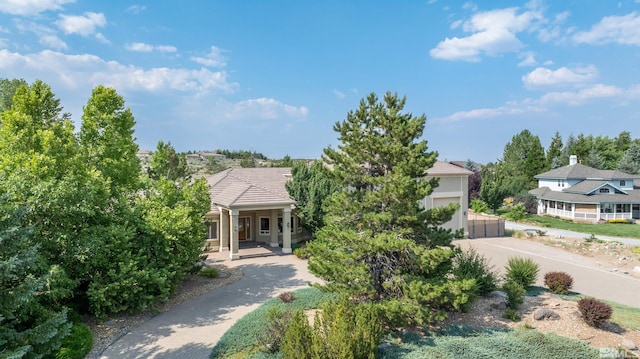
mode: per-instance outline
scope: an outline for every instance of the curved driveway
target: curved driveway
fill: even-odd
[[[241,254],[256,251],[263,253],[248,258],[231,261],[226,260],[228,253],[211,253],[207,262],[241,268],[245,275],[241,280],[215,290],[174,307],[152,318],[116,341],[102,353],[101,358],[195,358],[202,359],[209,358],[212,349],[223,334],[240,318],[254,309],[267,300],[286,290],[292,290],[308,286],[308,282],[320,282],[317,278],[308,273],[306,262],[292,255],[274,255],[266,248],[241,250]]]

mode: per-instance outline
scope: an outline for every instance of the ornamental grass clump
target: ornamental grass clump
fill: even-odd
[[[568,294],[573,284],[573,278],[568,274],[564,272],[549,272],[545,274],[544,279],[545,286],[554,294]]]
[[[578,303],[578,308],[584,321],[589,325],[595,327],[599,327],[611,318],[612,313],[612,309],[609,305],[594,298],[582,298]]]
[[[530,258],[514,257],[510,257],[505,268],[506,270],[506,281],[514,281],[520,284],[525,290],[531,287],[536,281],[539,271],[539,265]]]

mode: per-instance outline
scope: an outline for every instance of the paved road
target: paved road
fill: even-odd
[[[221,254],[214,253],[209,256],[209,262],[222,263],[230,267],[239,267],[245,274],[241,280],[226,286],[218,288],[204,295],[174,307],[170,310],[154,317],[118,340],[105,350],[101,358],[123,359],[130,358],[186,358],[208,359],[212,349],[223,334],[240,318],[254,309],[267,300],[286,290],[292,290],[308,286],[308,282],[319,282],[317,278],[308,273],[306,263],[292,255],[260,256],[233,261],[229,261]],[[241,254],[247,254],[251,250],[243,249]],[[269,252],[266,248],[261,253]]]
[[[640,280],[618,272],[611,272],[609,268],[603,268],[588,258],[536,242],[506,237],[491,238],[460,240],[454,242],[463,248],[471,246],[488,258],[493,266],[502,273],[509,258],[515,256],[530,257],[540,265],[540,273],[536,284],[542,286],[544,273],[551,271],[565,271],[574,278],[574,291],[599,298],[613,301],[631,306],[640,307]]]
[[[524,230],[530,229],[539,230],[545,231],[548,235],[557,236],[576,238],[583,238],[588,237],[592,234],[588,233],[583,233],[551,228],[533,226],[528,224],[516,223],[518,222],[505,221],[505,228],[509,229]],[[596,237],[603,240],[610,241],[616,241],[621,242],[627,244],[636,245],[640,246],[640,239],[630,238],[624,238],[618,237],[597,235]],[[634,225],[638,227],[638,232],[640,232],[640,225]]]

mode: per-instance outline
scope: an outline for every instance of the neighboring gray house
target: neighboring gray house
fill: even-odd
[[[291,178],[291,168],[231,168],[216,174],[205,177],[210,187],[211,209],[205,216],[209,226],[207,242],[211,250],[228,251],[231,259],[239,259],[239,242],[258,242],[274,247],[282,246],[282,252],[292,253],[292,244],[310,239],[310,234],[301,226],[299,218],[295,214],[295,201],[291,199],[284,185]],[[437,161],[429,171],[426,178],[439,177],[439,185],[432,194],[424,199],[421,204],[427,209],[446,205],[453,202],[459,204],[460,208],[444,227],[454,230],[463,229],[467,236],[468,177],[472,172],[458,166],[443,162]]]
[[[528,192],[538,198],[538,214],[550,215],[582,222],[597,222],[601,220],[607,221],[614,219],[640,219],[640,176],[613,170],[600,170],[579,164],[576,156],[571,156],[569,165],[552,170],[535,176],[539,183],[539,187]]]

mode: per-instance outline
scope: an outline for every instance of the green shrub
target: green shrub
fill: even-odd
[[[553,293],[558,294],[568,294],[573,284],[573,278],[568,274],[564,272],[549,272],[545,274],[544,279],[545,286]]]
[[[539,270],[539,266],[530,258],[510,257],[505,268],[506,270],[506,281],[514,281],[520,284],[525,289],[526,289],[533,285],[536,281]]]
[[[290,291],[286,291],[279,294],[279,299],[284,303],[290,303],[294,301],[295,299],[295,295],[294,293]]]
[[[497,275],[490,264],[488,259],[481,254],[480,254],[472,247],[465,250],[461,250],[457,252],[453,259],[453,268],[452,272],[456,280],[474,279],[477,290],[476,289],[476,294],[481,296],[496,289],[497,285]]]
[[[633,246],[632,252],[635,254],[640,254],[640,246],[635,246],[634,248]]]
[[[53,354],[47,356],[44,358],[53,359],[82,359],[88,354],[92,347],[93,343],[93,336],[89,327],[85,324],[81,322],[74,322],[69,334],[69,335],[62,339],[62,344],[59,350]]]
[[[479,199],[474,199],[471,201],[471,205],[470,207],[473,212],[478,213],[487,213],[489,209],[487,203]]]
[[[310,254],[306,247],[301,247],[293,249],[293,254],[297,257],[301,259],[308,259],[310,256]]]
[[[256,339],[260,346],[260,350],[270,353],[275,353],[279,351],[286,331],[292,319],[292,312],[290,311],[283,310],[277,307],[272,307],[266,313],[268,321],[266,328],[257,335]]]
[[[339,300],[328,302],[315,314],[313,330],[304,315],[296,314],[285,334],[281,347],[283,358],[375,358],[377,347],[380,342],[382,334],[382,328],[379,316],[375,306],[370,303],[354,304],[344,297]]]
[[[509,220],[514,221],[519,221],[523,219],[527,216],[527,210],[524,204],[520,203],[517,204],[509,206],[508,210],[505,214],[504,216]]]
[[[584,321],[589,325],[595,327],[599,327],[611,318],[612,313],[612,309],[609,305],[594,298],[583,298],[578,301],[578,308]]]
[[[206,268],[201,270],[200,270],[198,274],[203,277],[210,278],[217,278],[219,275],[219,271],[215,268]]]
[[[519,312],[517,309],[507,308],[504,313],[503,316],[505,318],[515,322],[515,321],[519,321],[521,317]]]
[[[507,294],[507,307],[512,309],[517,310],[522,303],[524,302],[524,298],[526,293],[525,289],[520,283],[513,280],[508,280],[502,287],[503,291]]]

